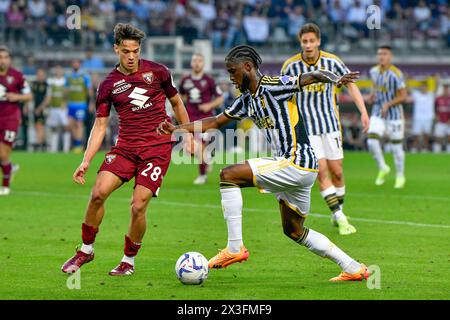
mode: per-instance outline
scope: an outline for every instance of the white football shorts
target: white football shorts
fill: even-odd
[[[443,138],[447,136],[450,136],[450,124],[439,122],[437,122],[434,129],[434,136],[438,138]]]
[[[313,149],[317,159],[338,160],[343,159],[343,155],[342,138],[340,131],[334,131],[334,132],[318,135],[310,135],[309,137],[310,143]]]
[[[49,112],[47,119],[47,125],[52,128],[62,127],[66,127],[68,124],[68,116],[67,111],[66,109],[56,108],[51,108],[50,107]]]
[[[433,119],[413,119],[413,123],[412,132],[413,135],[419,135],[423,134],[430,135],[432,131]]]
[[[261,193],[274,193],[279,202],[284,201],[291,209],[295,211],[301,216],[306,217],[310,208],[310,198],[311,191],[318,174],[316,171],[310,171],[307,169],[303,169],[293,164],[286,158],[256,158],[247,160],[252,170],[254,177],[254,185],[258,188]]]
[[[404,137],[404,120],[389,120],[383,119],[377,116],[370,116],[370,124],[368,134],[375,134],[381,137],[385,136],[392,140],[402,140]]]

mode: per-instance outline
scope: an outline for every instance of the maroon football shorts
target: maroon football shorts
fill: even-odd
[[[135,185],[141,185],[151,190],[154,197],[158,196],[159,191],[163,178],[166,173],[170,163],[173,143],[166,143],[158,145],[133,149],[127,149],[114,147],[107,153],[99,171],[108,171],[113,173],[125,181],[130,181],[134,176],[135,180]]]
[[[13,144],[17,135],[18,129],[20,124],[20,120],[16,117],[9,117],[7,118],[0,118],[0,142],[9,146],[12,147]]]

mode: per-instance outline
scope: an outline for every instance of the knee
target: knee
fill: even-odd
[[[220,181],[234,182],[234,179],[233,170],[228,167],[226,167],[220,171]]]
[[[334,181],[342,181],[343,179],[343,171],[341,167],[340,169],[338,169],[334,170],[331,174],[332,174],[332,177]]]
[[[148,201],[147,199],[137,197],[132,199],[131,210],[132,216],[136,218],[144,216],[145,214]]]
[[[291,225],[284,224],[283,227],[283,231],[286,236],[294,241],[296,241],[300,239],[303,233],[303,226],[299,226],[295,227]]]
[[[108,196],[108,194],[101,189],[99,188],[94,188],[91,195],[91,203],[93,203],[97,205],[103,205]]]

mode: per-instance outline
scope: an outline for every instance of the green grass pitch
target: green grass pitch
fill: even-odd
[[[67,276],[60,271],[61,264],[74,253],[74,248],[80,241],[81,224],[89,195],[102,155],[98,154],[90,169],[85,187],[76,185],[71,181],[71,175],[81,159],[81,155],[29,153],[14,152],[12,160],[22,166],[14,180],[11,196],[0,198],[0,299],[232,299],[450,299],[449,254],[450,250],[450,157],[446,155],[417,154],[407,155],[406,166],[407,185],[403,190],[393,190],[394,178],[392,173],[383,187],[374,186],[376,172],[375,163],[367,153],[346,153],[345,168],[347,191],[345,211],[358,230],[357,235],[340,236],[330,222],[328,210],[315,185],[312,194],[311,214],[307,220],[306,225],[326,235],[355,259],[381,268],[380,289],[369,289],[365,282],[335,284],[327,281],[341,271],[333,262],[316,256],[283,235],[277,203],[273,195],[260,194],[254,189],[244,189],[243,231],[245,243],[250,252],[249,261],[221,270],[211,270],[206,282],[199,286],[184,286],[175,278],[174,267],[177,258],[186,251],[199,251],[209,258],[226,245],[226,227],[221,210],[218,177],[220,166],[216,165],[207,185],[193,187],[192,182],[198,172],[195,165],[171,165],[158,198],[151,201],[148,212],[148,227],[142,248],[136,260],[136,272],[132,277],[118,278],[108,276],[108,272],[117,265],[123,254],[123,243],[129,220],[129,205],[133,183],[129,183],[113,194],[106,204],[106,214],[95,244],[96,259],[81,269],[80,289],[69,290],[66,285]],[[393,168],[392,158],[386,157]]]

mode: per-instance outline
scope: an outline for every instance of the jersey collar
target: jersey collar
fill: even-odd
[[[303,50],[300,55],[301,60],[310,66],[316,66],[318,62],[319,62],[322,55],[322,50],[319,50],[319,55],[315,62],[313,63],[308,63],[303,57]]]

